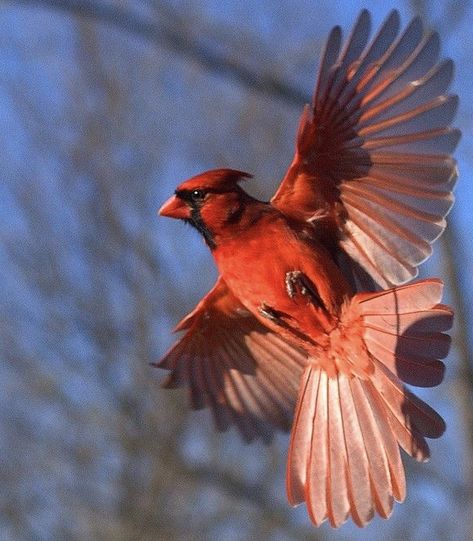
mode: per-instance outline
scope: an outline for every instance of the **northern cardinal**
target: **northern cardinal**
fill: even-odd
[[[403,385],[434,386],[441,382],[450,341],[444,331],[451,329],[453,312],[441,303],[442,281],[430,279],[403,285],[417,275],[417,267],[431,254],[431,244],[445,229],[445,217],[453,202],[452,190],[456,177],[455,161],[451,157],[460,133],[450,127],[458,99],[446,93],[452,76],[452,61],[438,62],[439,42],[437,33],[425,33],[418,17],[399,35],[399,14],[393,10],[370,42],[370,14],[363,10],[343,48],[339,26],[333,29],[327,42],[312,103],[305,108],[299,126],[294,159],[271,202],[261,202],[248,195],[238,183],[251,175],[231,169],[214,169],[184,181],[159,211],[161,215],[184,220],[201,232],[221,273],[215,286],[176,327],[185,334],[156,366],[170,370],[165,387],[189,386],[192,408],[210,407],[220,431],[234,424],[247,441],[260,437],[267,442],[275,429],[292,429],[287,464],[287,493],[290,504],[305,502],[311,519],[317,526],[327,518],[336,528],[351,516],[356,524],[364,527],[375,513],[388,518],[394,502],[405,498],[405,479],[399,446],[420,462],[428,458],[429,450],[425,438],[438,438],[446,428],[441,417]]]

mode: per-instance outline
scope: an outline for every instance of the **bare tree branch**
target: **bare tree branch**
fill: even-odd
[[[100,22],[111,25],[153,42],[181,56],[185,56],[205,69],[209,71],[239,82],[250,89],[267,94],[293,105],[299,105],[309,102],[310,98],[306,93],[292,85],[279,79],[247,67],[240,62],[221,55],[203,44],[191,41],[187,36],[161,24],[149,21],[120,6],[112,6],[89,0],[3,0],[5,2],[37,7],[47,7],[93,19]]]
[[[455,393],[460,413],[463,419],[466,449],[465,456],[470,457],[473,451],[473,354],[470,344],[468,317],[465,301],[465,297],[462,293],[461,269],[468,268],[462,262],[461,252],[458,254],[458,249],[462,244],[460,233],[454,219],[455,215],[453,212],[440,243],[443,253],[442,264],[455,310],[455,317],[454,340],[457,347],[458,357],[458,373],[455,384]],[[443,17],[433,25],[442,28],[445,35],[454,32],[456,27],[464,17],[470,3],[466,1],[461,3],[454,3],[445,6]],[[468,499],[470,509],[473,502],[473,463],[467,459],[463,465],[465,494]],[[424,17],[428,14],[428,3],[424,0],[411,0],[411,4],[414,11]],[[466,527],[466,531],[473,531],[473,522],[469,513],[468,518],[469,523]]]

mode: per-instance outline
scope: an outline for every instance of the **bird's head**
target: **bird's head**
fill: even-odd
[[[229,169],[214,169],[190,178],[178,186],[173,196],[165,202],[159,211],[159,215],[184,220],[196,228],[203,236],[208,245],[213,250],[216,246],[216,236],[227,226],[238,222],[244,210],[245,203],[252,198],[239,186],[238,182],[247,178],[251,178],[250,174],[240,171]]]

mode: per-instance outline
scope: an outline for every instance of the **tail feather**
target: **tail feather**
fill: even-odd
[[[307,455],[312,457],[312,449],[311,451],[312,440],[317,431],[315,413],[321,414],[321,410],[325,407],[326,401],[322,399],[317,409],[319,386],[321,375],[321,370],[314,371],[307,368],[304,373],[301,382],[301,389],[295,415],[291,437],[291,445],[289,452],[287,478],[287,492],[289,503],[295,506],[305,501],[306,470],[300,466],[305,464]],[[320,482],[326,477],[324,473]],[[320,483],[313,483],[318,486]]]
[[[442,418],[429,406],[417,397],[402,385],[397,377],[375,359],[376,368],[380,371],[376,371],[372,381],[376,389],[396,416],[403,420],[403,424],[411,426],[423,435],[432,438],[438,438],[445,432],[445,424]]]
[[[406,383],[421,387],[432,387],[438,385],[442,382],[445,371],[445,366],[442,361],[429,358],[421,355],[407,355],[393,352],[387,349],[382,345],[375,342],[370,342],[370,351],[373,356],[384,364],[388,370],[397,375],[400,379]]]
[[[363,293],[356,295],[357,303],[360,307],[361,311],[364,316],[373,315],[392,315],[398,317],[406,313],[427,310],[440,303],[442,297],[443,287],[442,281],[438,279],[432,278],[427,280],[417,282],[392,289],[388,289],[378,293]]]
[[[328,509],[327,494],[327,480],[329,472],[329,455],[327,425],[328,407],[328,376],[324,371],[320,371],[319,381],[317,391],[317,402],[311,400],[309,395],[309,406],[313,422],[313,426],[310,441],[310,451],[308,456],[307,469],[304,467],[306,466],[307,454],[300,464],[304,470],[304,477],[300,480],[304,479],[305,487],[305,498],[307,502],[310,517],[316,525],[321,524],[327,516]],[[312,390],[309,387],[308,392]]]
[[[445,429],[445,422],[433,409],[404,387],[402,380],[407,365],[411,373],[406,379],[425,385],[439,383],[439,358],[448,352],[443,332],[452,326],[452,310],[439,304],[443,284],[436,280],[427,280],[376,294],[356,295],[342,313],[337,337],[343,336],[344,347],[335,349],[336,341],[330,341],[323,358],[314,358],[304,372],[292,432],[288,458],[287,487],[289,502],[294,505],[305,501],[312,521],[317,525],[327,519],[337,528],[351,516],[357,525],[365,526],[376,513],[386,518],[391,514],[394,502],[404,500],[406,491],[404,468],[400,456],[400,447],[417,460],[422,461],[429,457],[429,449],[425,438],[439,438]],[[328,359],[349,354],[358,351],[358,358],[335,360],[338,369],[327,374]],[[357,361],[361,370],[349,369]],[[364,347],[360,347],[360,332]],[[376,331],[372,326],[376,320]]]
[[[328,378],[327,382],[328,402],[328,440],[329,470],[327,487],[328,497],[328,515],[332,526],[337,527],[341,525],[348,517],[350,509],[348,476],[347,467],[348,456],[347,457],[342,416],[338,386],[338,378]]]
[[[429,346],[429,354],[436,359],[447,357],[451,342],[449,336],[441,333],[431,333],[420,336],[416,334],[412,334],[408,331],[401,335],[380,331],[367,327],[365,333],[365,340],[368,345],[372,342],[382,345],[395,354],[404,354],[408,355],[415,354]]]
[[[369,459],[364,441],[364,436],[354,397],[350,387],[350,382],[347,377],[338,378],[338,390],[340,401],[341,416],[343,420],[343,427],[347,459],[347,478],[349,500],[353,515],[357,523],[366,523],[373,517],[372,492],[371,481],[369,471]]]
[[[370,482],[376,511],[382,516],[386,518],[390,516],[393,504],[393,497],[399,500],[403,499],[405,491],[404,471],[401,463],[399,448],[386,418],[377,411],[379,405],[370,403],[369,395],[364,388],[365,381],[357,379],[350,379],[350,388],[355,406],[369,463]]]
[[[399,446],[407,452],[411,456],[419,461],[424,461],[428,459],[430,455],[430,451],[427,443],[422,435],[418,432],[416,428],[410,425],[409,419],[399,412],[395,405],[392,404],[380,394],[371,382],[366,382],[365,385],[372,404],[375,404],[379,414],[385,417]],[[405,496],[405,486],[404,488],[404,498]]]
[[[366,326],[371,328],[380,332],[402,335],[404,333],[414,332],[431,333],[441,332],[449,329],[451,324],[450,318],[451,310],[447,307],[443,305],[435,305],[431,310],[416,311],[400,315],[398,314],[374,314],[364,316]]]

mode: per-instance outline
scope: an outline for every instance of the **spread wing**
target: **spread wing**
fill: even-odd
[[[275,428],[286,431],[290,429],[301,376],[307,362],[305,353],[283,341],[278,335],[265,328],[239,301],[228,289],[223,279],[219,278],[215,286],[177,326],[176,331],[187,331],[156,366],[171,370],[163,386],[169,388],[188,385],[192,409],[211,408],[217,428],[222,431],[234,424],[247,442],[260,437],[266,442],[270,440]]]
[[[417,266],[431,255],[431,245],[445,229],[445,218],[453,203],[452,191],[456,178],[456,165],[451,156],[459,139],[459,131],[450,127],[457,107],[457,97],[446,93],[453,75],[453,63],[449,60],[439,62],[439,36],[435,33],[426,33],[418,17],[399,35],[399,13],[392,11],[374,38],[370,41],[370,15],[365,9],[360,15],[346,43],[341,48],[341,32],[339,26],[333,29],[327,42],[312,103],[306,106],[300,122],[294,159],[271,203],[295,219],[311,220],[315,225],[324,222],[331,238],[347,257],[353,272],[369,274],[381,288],[403,283],[417,275]]]

